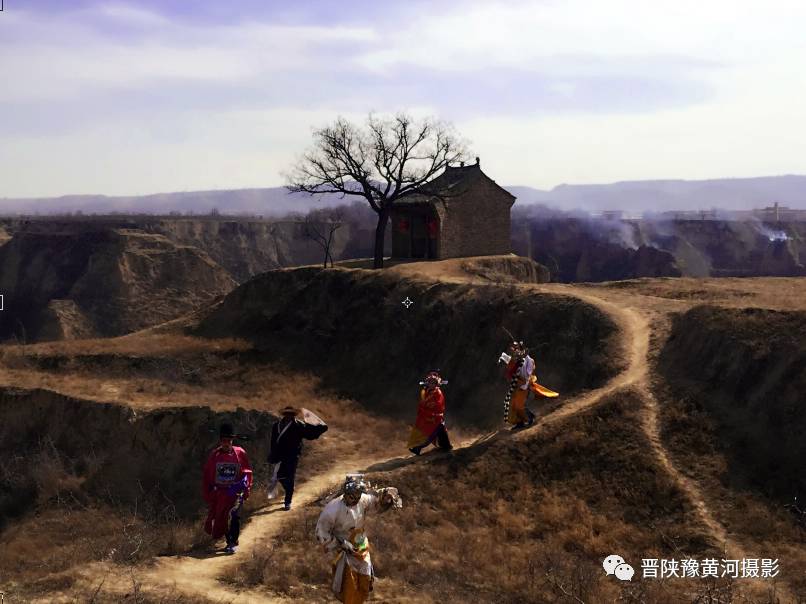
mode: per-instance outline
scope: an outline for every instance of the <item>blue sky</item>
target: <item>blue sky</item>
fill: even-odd
[[[485,171],[501,183],[545,188],[561,184],[657,178],[701,178],[806,173],[806,113],[800,109],[806,96],[806,5],[798,2],[569,0],[490,2],[307,2],[291,9],[289,1],[180,1],[6,0],[0,19],[0,197],[37,196],[79,193],[135,194],[165,191],[283,185],[282,175],[309,144],[311,129],[343,116],[361,121],[368,113],[405,111],[450,120],[481,157]]]

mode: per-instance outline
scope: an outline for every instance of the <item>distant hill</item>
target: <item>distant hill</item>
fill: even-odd
[[[20,232],[0,248],[0,289],[4,294],[4,312],[0,313],[0,339],[16,338],[23,342],[30,341],[116,336],[161,323],[190,312],[214,298],[227,293],[236,285],[235,280],[205,252],[196,247],[178,244],[162,235],[127,229],[99,229],[80,233],[58,232]]]
[[[590,211],[615,210],[637,211],[694,210],[715,208],[741,210],[746,210],[768,206],[777,201],[781,205],[796,208],[806,208],[806,176],[792,175],[763,177],[703,180],[671,180],[627,181],[608,184],[574,185],[560,185],[547,192],[529,187],[511,186],[505,187],[517,197],[520,203],[539,203],[567,210],[578,209]]]
[[[305,213],[312,209],[348,203],[353,200],[343,199],[337,195],[326,195],[320,198],[302,194],[291,194],[283,187],[267,188],[179,192],[134,196],[78,195],[43,198],[0,198],[0,215],[33,214],[57,214],[81,212],[85,214],[108,214],[112,213],[166,215],[171,213],[190,214],[208,214],[215,212],[232,215],[243,214],[270,216],[283,216],[293,212]]]
[[[665,180],[627,181],[608,184],[560,185],[548,191],[524,186],[506,186],[508,190],[517,196],[520,204],[540,203],[567,210],[580,209],[591,211],[614,210],[694,210],[716,208],[743,210],[766,206],[776,201],[783,205],[795,208],[806,208],[806,176],[787,175],[766,177],[700,180]],[[248,214],[268,216],[279,216],[294,212],[304,213],[314,208],[338,205],[351,202],[336,195],[313,198],[307,195],[288,193],[284,187],[163,193],[140,196],[74,195],[51,198],[0,198],[0,214],[45,214],[82,212],[86,214],[120,213],[167,214],[174,212],[185,214],[208,214],[216,210],[223,214]]]

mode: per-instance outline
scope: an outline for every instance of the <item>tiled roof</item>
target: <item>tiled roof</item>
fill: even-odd
[[[513,195],[498,185],[483,173],[478,162],[467,166],[447,166],[442,174],[413,192],[399,199],[395,205],[427,204],[440,199],[448,199],[462,194],[480,177],[486,178],[507,195],[515,199]]]
[[[471,180],[475,175],[482,174],[479,164],[474,165],[455,167],[448,166],[442,174],[436,178],[422,186],[420,190],[423,194],[437,195],[450,193],[460,185],[467,181]]]

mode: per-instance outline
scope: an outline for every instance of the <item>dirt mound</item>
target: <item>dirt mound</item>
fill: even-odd
[[[4,295],[5,309],[0,315],[0,338],[16,338],[25,341],[80,337],[120,335],[166,321],[191,311],[212,298],[228,292],[235,282],[203,252],[193,247],[176,245],[165,237],[122,229],[72,233],[43,233],[21,232],[0,248],[0,290]]]
[[[723,478],[738,488],[752,487],[789,504],[797,494],[802,499],[806,493],[803,464],[806,459],[806,443],[802,436],[806,429],[806,410],[802,393],[806,386],[806,312],[785,312],[761,309],[735,309],[700,306],[674,318],[671,334],[660,355],[659,369],[673,395],[690,403],[706,423],[710,423],[729,464]],[[697,444],[697,434],[702,434],[702,427],[688,432],[690,449],[696,450],[711,443]]]
[[[85,401],[43,390],[23,390],[1,389],[0,394],[0,456],[14,460],[19,454],[44,445],[69,468],[70,481],[86,494],[103,499],[110,493],[114,500],[125,505],[132,504],[147,494],[163,496],[174,504],[178,516],[187,517],[198,513],[200,471],[207,454],[217,440],[217,426],[226,417],[242,433],[250,436],[249,452],[257,462],[265,457],[270,425],[275,418],[268,413],[251,410],[217,413],[206,407],[176,407],[139,413],[126,406]],[[31,501],[37,499],[36,486],[32,481],[37,469],[29,466],[31,459],[25,459],[19,473],[10,471],[7,463],[0,482],[0,521],[28,508]],[[23,510],[16,510],[20,501],[24,501]],[[34,499],[19,496],[24,491]]]
[[[234,290],[201,322],[196,334],[211,337],[242,337],[253,342],[268,358],[317,372],[326,384],[373,408],[399,416],[411,416],[416,405],[419,380],[427,371],[439,367],[450,382],[447,392],[450,417],[480,425],[497,425],[501,420],[505,384],[496,360],[509,341],[502,325],[529,343],[542,382],[568,396],[598,386],[617,373],[621,362],[614,353],[611,340],[616,334],[615,324],[599,310],[572,297],[537,294],[512,287],[427,282],[390,273],[359,270],[306,268],[266,272]],[[407,297],[414,302],[408,309],[402,303]]]
[[[547,268],[530,259],[512,255],[510,256],[496,256],[473,258],[461,263],[461,268],[469,275],[476,276],[493,283],[545,283],[551,281],[551,275]]]

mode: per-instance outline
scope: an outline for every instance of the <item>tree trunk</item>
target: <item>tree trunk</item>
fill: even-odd
[[[384,255],[385,232],[391,213],[391,208],[382,208],[378,215],[378,223],[376,227],[374,251],[374,257],[373,268],[383,268]]]

